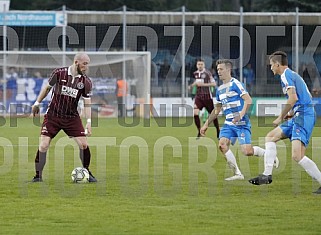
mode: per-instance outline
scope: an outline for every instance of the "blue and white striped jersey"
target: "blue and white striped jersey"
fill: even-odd
[[[306,84],[301,76],[295,72],[288,68],[287,68],[281,76],[281,83],[283,91],[283,92],[286,96],[288,99],[287,90],[290,88],[295,88],[295,89],[298,99],[293,108],[294,113],[295,112],[299,111],[300,112],[306,111],[307,108],[312,108],[312,97],[308,89]]]
[[[248,93],[245,88],[243,83],[234,78],[232,78],[228,83],[220,85],[217,90],[216,94],[216,98],[218,103],[222,104],[223,113],[226,117],[225,124],[230,125],[236,125],[232,123],[232,121],[234,117],[239,115],[239,114],[243,108],[244,104],[244,100],[242,98],[243,95]],[[248,115],[246,114],[240,121],[237,125],[250,125],[250,121]]]

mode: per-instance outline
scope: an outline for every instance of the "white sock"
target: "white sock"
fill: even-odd
[[[265,145],[266,149],[265,150],[264,161],[264,165],[265,169],[263,173],[265,175],[272,175],[272,173],[274,161],[276,157],[277,152],[276,149],[276,143],[274,142],[267,142]]]
[[[229,166],[233,171],[235,175],[240,175],[242,174],[238,167],[235,156],[234,155],[232,151],[230,150],[228,150],[225,154],[226,159]]]
[[[254,154],[252,155],[260,157],[264,157],[265,151],[266,150],[262,148],[257,146],[253,146],[254,152]]]
[[[305,156],[297,163],[302,166],[305,170],[311,177],[319,182],[320,185],[321,183],[321,173],[314,161],[313,161],[306,156]]]

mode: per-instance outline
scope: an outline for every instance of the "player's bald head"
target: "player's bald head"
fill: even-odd
[[[73,66],[74,66],[77,73],[82,75],[86,74],[87,69],[88,71],[88,66],[90,62],[90,60],[89,56],[85,53],[77,53],[74,58],[74,61]]]
[[[74,57],[74,62],[79,61],[88,61],[89,64],[90,59],[88,55],[85,53],[77,53]]]

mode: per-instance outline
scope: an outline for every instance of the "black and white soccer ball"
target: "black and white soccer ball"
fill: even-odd
[[[71,174],[72,181],[75,183],[85,183],[89,182],[89,173],[87,169],[86,168],[78,167],[74,169]]]

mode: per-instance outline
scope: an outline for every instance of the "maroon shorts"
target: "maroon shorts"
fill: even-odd
[[[54,116],[48,116],[47,113],[44,117],[44,119],[41,130],[41,135],[49,136],[49,137],[53,138],[57,135],[60,130],[62,130],[70,137],[86,136],[85,133],[80,117],[66,118],[62,118]]]
[[[210,114],[214,108],[213,100],[211,99],[201,99],[197,97],[195,99],[194,105],[200,110],[201,110],[205,107]]]

